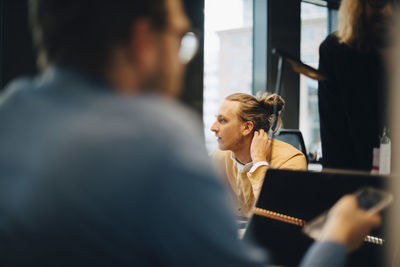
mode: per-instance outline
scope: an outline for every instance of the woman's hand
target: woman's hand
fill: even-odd
[[[262,129],[258,131],[253,132],[255,133],[254,134],[251,145],[250,150],[251,157],[254,164],[260,161],[267,161],[267,156],[270,151],[270,148],[271,142],[268,137],[267,133],[263,130]]]

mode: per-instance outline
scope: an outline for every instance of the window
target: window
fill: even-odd
[[[301,7],[301,59],[304,63],[318,69],[319,53],[319,45],[327,37],[328,21],[328,8],[302,2]],[[322,157],[322,153],[321,146],[319,128],[318,99],[318,82],[301,75],[300,82],[300,129],[304,137],[306,147],[308,152],[313,154],[316,160]]]
[[[205,0],[205,37],[204,44],[205,48],[204,69],[204,95],[203,114],[204,130],[207,148],[210,153],[217,147],[215,135],[210,130],[213,123],[219,107],[225,97],[236,92],[252,93],[252,69],[253,7],[253,0]]]

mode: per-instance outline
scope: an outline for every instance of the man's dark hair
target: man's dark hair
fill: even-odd
[[[30,17],[34,42],[38,52],[38,61],[41,66],[53,63],[77,67],[98,73],[104,72],[108,66],[110,54],[114,46],[125,44],[129,41],[133,22],[140,18],[149,18],[154,29],[161,30],[165,27],[167,19],[166,5],[165,0],[30,0]]]

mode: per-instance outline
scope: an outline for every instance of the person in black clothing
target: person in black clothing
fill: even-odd
[[[384,58],[385,51],[388,46],[387,35],[393,11],[392,1],[386,0],[343,0],[339,10],[339,26],[338,31],[328,36],[320,46],[320,56],[319,69],[326,77],[326,81],[320,81],[318,94],[321,136],[323,158],[322,163],[325,168],[339,168],[343,169],[372,170],[373,147],[379,147],[379,137],[382,132],[384,125],[386,77]]]

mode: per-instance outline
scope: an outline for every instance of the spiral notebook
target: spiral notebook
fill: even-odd
[[[277,170],[271,170],[267,172],[263,186],[252,217],[243,240],[251,240],[269,251],[273,258],[275,264],[286,266],[297,266],[306,251],[314,241],[301,232],[304,224],[330,208],[343,194],[354,193],[359,187],[368,186],[384,189],[388,181],[389,177],[373,176],[364,173],[334,172],[316,172]],[[357,252],[350,254],[347,266],[382,266],[385,241],[383,225],[368,236],[361,248]]]

